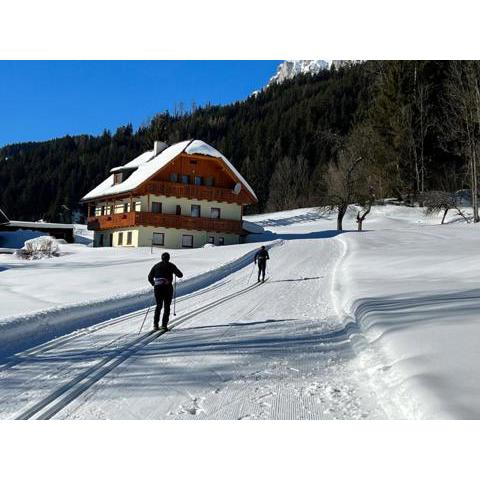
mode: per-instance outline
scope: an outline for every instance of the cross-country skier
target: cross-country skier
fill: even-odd
[[[169,253],[164,252],[161,257],[162,261],[153,266],[148,276],[148,280],[153,287],[156,301],[156,307],[154,317],[154,330],[159,330],[159,323],[160,313],[163,305],[164,311],[162,321],[162,330],[167,331],[170,312],[170,307],[173,295],[173,288],[172,283],[174,274],[179,278],[183,278],[183,274],[173,263],[169,263],[170,257]]]
[[[258,282],[260,282],[260,277],[262,273],[262,282],[266,281],[265,280],[266,262],[270,259],[269,256],[268,252],[265,247],[266,246],[262,246],[260,250],[256,252],[254,259],[255,264],[257,264],[257,259],[258,261]]]

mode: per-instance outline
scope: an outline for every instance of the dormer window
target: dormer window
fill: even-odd
[[[111,170],[111,174],[112,172],[114,176],[113,183],[115,185],[120,184],[126,181],[137,169],[137,167],[134,167],[123,166],[119,167],[116,167],[112,169]]]

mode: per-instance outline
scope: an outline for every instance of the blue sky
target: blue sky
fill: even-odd
[[[275,72],[280,61],[0,61],[0,147],[6,144],[28,141],[44,140],[69,134],[100,134],[105,127],[114,131],[118,126],[130,123],[136,128],[155,114],[167,110],[173,111],[175,104],[182,102],[187,108],[194,102],[198,105],[211,104],[224,104],[243,99],[253,91],[264,86]]]

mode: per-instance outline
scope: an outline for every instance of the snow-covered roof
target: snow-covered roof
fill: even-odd
[[[138,167],[124,182],[115,185],[113,174],[88,193],[81,199],[83,201],[108,195],[112,195],[127,192],[137,187],[166,165],[183,151],[190,141],[183,141],[168,147],[155,157],[153,157],[153,151],[147,151],[125,165],[127,167]]]
[[[86,201],[109,195],[114,195],[131,191],[139,186],[157,172],[164,167],[181,153],[206,155],[221,159],[249,192],[257,201],[257,198],[253,190],[246,181],[230,162],[217,150],[204,142],[200,140],[187,140],[175,144],[168,147],[156,156],[154,156],[153,150],[145,152],[123,166],[122,169],[130,167],[136,169],[126,180],[118,184],[114,185],[114,173],[83,197],[81,201]]]
[[[185,150],[185,153],[190,154],[195,154],[206,155],[222,159],[238,179],[247,189],[256,200],[258,200],[253,190],[248,183],[227,158],[214,148],[206,143],[200,140],[193,140],[187,147]]]
[[[46,229],[73,229],[73,224],[69,224],[53,223],[45,222],[23,221],[18,221],[12,220],[8,222],[7,226],[11,227],[20,228],[28,228],[33,230],[41,228]]]

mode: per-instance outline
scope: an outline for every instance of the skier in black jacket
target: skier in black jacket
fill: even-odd
[[[154,317],[154,330],[159,330],[159,320],[162,304],[164,308],[164,312],[162,320],[162,330],[168,330],[168,324],[170,312],[170,307],[173,295],[173,288],[172,283],[174,274],[179,278],[183,278],[183,273],[172,263],[169,262],[170,256],[166,251],[161,255],[162,261],[153,266],[148,276],[149,283],[154,287],[154,291],[156,302],[156,307]]]
[[[258,282],[260,282],[260,277],[262,273],[262,280],[264,283],[265,279],[266,263],[269,258],[270,260],[268,252],[265,247],[266,246],[262,246],[260,250],[256,252],[254,259],[255,264],[257,264],[257,259],[258,261]]]

